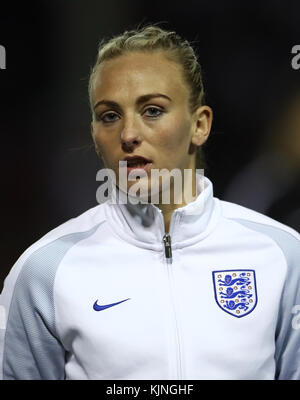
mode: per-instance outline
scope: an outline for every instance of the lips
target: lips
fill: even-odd
[[[142,170],[148,173],[151,170],[152,166],[152,160],[149,159],[142,156],[137,155],[133,156],[127,156],[122,160],[127,162],[127,174],[131,173],[132,172],[137,173],[141,170]]]
[[[146,158],[142,156],[129,156],[131,157],[126,157],[122,160],[125,161],[127,161],[127,167],[131,168],[133,167],[137,168],[142,167],[142,168],[147,164],[152,163],[152,160]]]

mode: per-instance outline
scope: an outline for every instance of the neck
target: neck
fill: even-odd
[[[169,191],[164,193],[171,200],[166,205],[162,200],[162,192],[160,198],[160,202],[156,205],[162,212],[164,220],[165,226],[165,232],[168,233],[169,231],[171,218],[173,213],[175,209],[183,207],[189,203],[195,200],[197,196],[197,189],[196,172],[194,168],[191,168],[191,173],[186,175],[182,174],[182,190],[177,193],[174,189],[174,185],[172,184]]]

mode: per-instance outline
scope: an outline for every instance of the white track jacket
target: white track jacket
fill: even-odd
[[[158,208],[152,204],[130,206],[107,201],[68,221],[50,232],[26,250],[14,265],[6,279],[0,301],[0,375],[4,380],[64,380],[189,379],[193,380],[300,379],[300,247],[299,234],[290,228],[261,214],[214,197],[211,181],[204,177],[204,188],[194,202],[176,210],[172,216],[169,235],[165,234],[163,216]]]

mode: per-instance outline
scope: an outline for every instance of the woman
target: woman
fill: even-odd
[[[137,31],[130,31],[101,44],[96,63],[91,73],[89,89],[92,113],[91,129],[96,150],[117,180],[112,184],[118,195],[56,228],[30,247],[18,260],[7,277],[2,295],[1,370],[4,379],[300,379],[299,353],[300,335],[297,313],[300,302],[299,285],[299,234],[290,228],[251,210],[213,198],[212,182],[196,173],[196,149],[201,147],[208,137],[212,119],[212,110],[205,105],[200,66],[190,45],[173,32],[168,32],[152,25]],[[163,172],[162,178],[152,172],[163,170],[178,172],[178,177],[168,185],[163,184],[168,173]],[[142,196],[129,192],[137,183]],[[185,189],[190,189],[190,196],[180,196]],[[157,200],[150,201],[152,188]],[[170,201],[162,201],[165,194],[170,195]],[[182,190],[174,190],[181,182]]]

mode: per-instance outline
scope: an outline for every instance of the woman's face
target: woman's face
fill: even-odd
[[[118,183],[119,171],[119,161],[123,161],[126,157],[139,156],[151,161],[146,168],[148,181],[144,183],[150,190],[151,180],[151,169],[161,169],[165,168],[170,171],[175,168],[179,168],[183,174],[183,169],[188,168],[194,169],[195,154],[189,152],[191,144],[200,145],[206,140],[209,132],[203,134],[203,123],[209,131],[210,125],[206,122],[209,118],[208,107],[202,107],[204,111],[191,114],[189,110],[189,89],[183,78],[181,66],[167,58],[163,52],[130,52],[108,61],[104,61],[99,67],[93,83],[93,90],[92,95],[94,110],[92,125],[92,135],[98,153],[102,156],[105,166],[115,172]],[[135,182],[127,180],[128,190]]]

